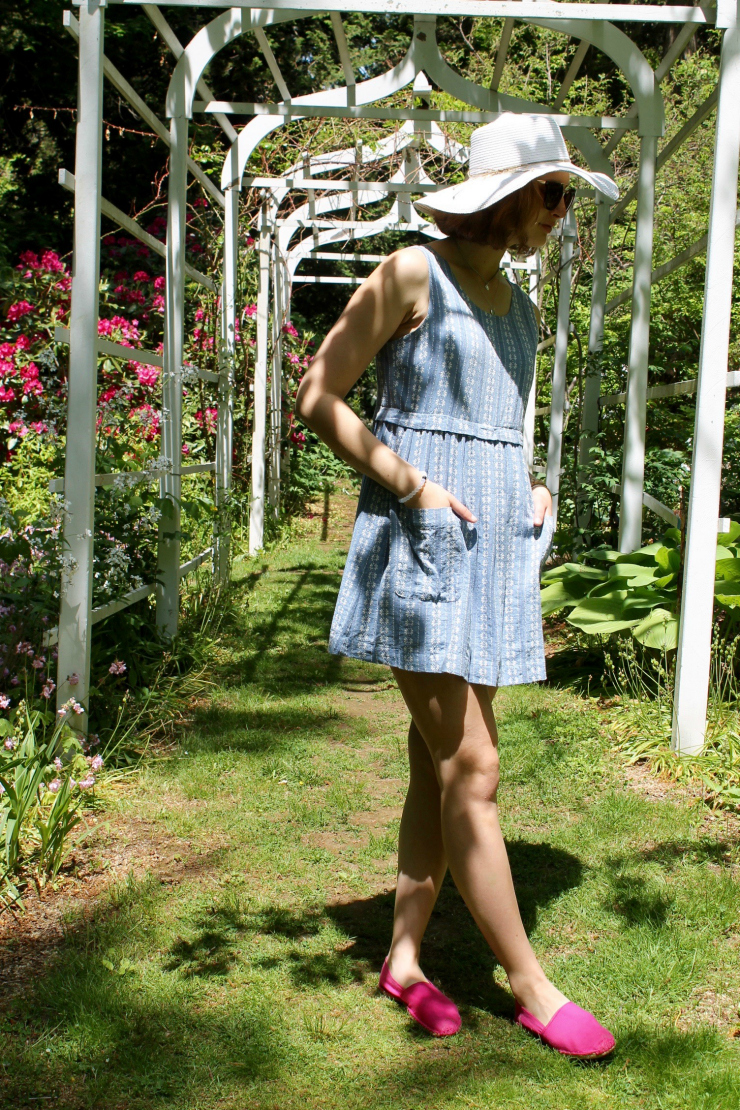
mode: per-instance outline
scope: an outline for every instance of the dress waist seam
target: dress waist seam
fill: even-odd
[[[502,442],[523,447],[523,435],[521,429],[500,425],[489,425],[446,414],[423,412],[411,412],[384,406],[379,409],[374,416],[374,424],[384,423],[419,430],[455,433],[493,442]]]

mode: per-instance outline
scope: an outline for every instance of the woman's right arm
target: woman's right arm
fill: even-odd
[[[358,289],[323,342],[300,384],[296,399],[296,414],[338,455],[358,471],[368,476],[400,498],[410,493],[421,481],[420,471],[378,440],[343,399],[385,343],[414,329],[424,320],[428,305],[428,273],[426,261],[421,251],[406,249],[389,256]],[[420,493],[406,503],[414,507],[450,507],[463,518],[472,521],[474,517],[465,506],[439,485],[428,481]]]

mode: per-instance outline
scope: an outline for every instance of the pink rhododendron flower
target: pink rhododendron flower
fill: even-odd
[[[156,386],[159,380],[161,372],[159,368],[145,364],[137,363],[133,363],[135,370],[138,381],[142,385],[150,388]]]
[[[21,439],[28,433],[28,429],[21,420],[10,422],[8,429],[11,434],[17,434]]]
[[[166,280],[163,276],[159,276],[154,279],[154,286],[155,290],[163,290],[166,284]]]
[[[15,349],[19,351],[30,349],[31,341],[29,337],[24,334],[20,334],[15,341]]]
[[[297,339],[299,334],[295,327],[290,321],[284,325],[282,329],[283,333],[291,336]]]
[[[41,268],[48,272],[63,272],[66,268],[55,251],[45,251],[42,256],[41,261]]]
[[[22,300],[10,306],[7,313],[7,320],[10,322],[15,322],[25,316],[33,312],[35,308],[28,301]]]
[[[160,295],[156,295],[152,300],[152,306],[160,315],[164,315],[165,305],[165,300],[164,296]]]
[[[32,422],[28,425],[35,433],[40,435],[46,433],[48,430],[48,426],[45,422],[37,421],[36,422]]]
[[[6,360],[13,358],[16,348],[14,344],[7,342],[0,343],[0,359]]]
[[[256,314],[257,310],[257,304],[250,304],[245,306],[243,312],[243,316],[252,317]]]
[[[135,282],[149,282],[151,279],[150,275],[147,272],[140,270],[135,272],[132,279]]]
[[[19,257],[20,263],[16,268],[19,270],[29,269],[34,270],[38,269],[40,265],[38,255],[31,251],[23,251]]]
[[[11,361],[0,359],[0,375],[10,375],[14,373],[15,369],[15,364]]]
[[[214,407],[210,407],[205,410],[205,415],[200,409],[195,415],[195,419],[201,428],[205,427],[209,433],[214,433],[216,426],[217,414],[218,410]]]

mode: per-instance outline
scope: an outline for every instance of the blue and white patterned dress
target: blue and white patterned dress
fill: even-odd
[[[538,572],[552,540],[553,518],[548,515],[542,528],[534,529],[532,493],[523,450],[523,415],[533,376],[537,339],[537,324],[532,303],[521,288],[512,284],[511,310],[503,317],[483,311],[465,297],[445,259],[421,246],[429,269],[429,308],[424,322],[410,334],[387,342],[377,355],[378,397],[372,430],[378,439],[461,500],[477,518],[475,525],[461,520],[451,509],[414,509],[400,504],[394,495],[370,478],[363,478],[353,534],[332,623],[328,651],[413,671],[456,674],[471,682],[502,687],[546,678]]]

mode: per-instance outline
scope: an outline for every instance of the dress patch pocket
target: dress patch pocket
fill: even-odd
[[[459,519],[450,508],[432,509],[408,509],[401,506],[397,512],[391,511],[391,541],[389,571],[396,596],[422,601],[453,602],[459,598],[467,550]]]

